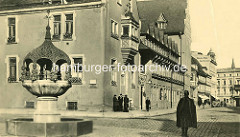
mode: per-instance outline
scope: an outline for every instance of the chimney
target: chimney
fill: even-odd
[[[164,34],[163,38],[164,37],[163,41],[164,41],[165,46],[167,46],[168,42],[168,35],[167,34]]]
[[[155,25],[151,24],[149,26],[149,34],[153,37],[155,38],[155,31],[154,26]]]
[[[233,59],[232,57],[232,61],[231,68],[234,69],[235,69],[234,57]]]

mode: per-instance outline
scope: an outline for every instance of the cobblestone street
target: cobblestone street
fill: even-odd
[[[168,114],[164,115],[150,117],[134,118],[128,119],[124,118],[120,119],[106,118],[88,118],[94,121],[94,126],[93,133],[83,136],[86,137],[112,137],[114,136],[119,137],[123,137],[127,136],[132,137],[138,136],[145,137],[149,136],[152,137],[177,137],[181,135],[181,129],[176,127],[176,119],[175,114]],[[239,115],[240,111],[238,107],[238,109],[226,108],[214,108],[210,109],[202,109],[198,110],[198,128],[196,129],[191,128],[188,133],[189,137],[238,137],[240,129],[240,122],[239,124],[240,117]],[[8,136],[5,132],[5,125],[4,121],[9,118],[16,117],[16,115],[1,115],[0,136]]]

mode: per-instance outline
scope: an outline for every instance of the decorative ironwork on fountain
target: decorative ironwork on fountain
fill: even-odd
[[[22,81],[22,85],[31,93],[36,96],[38,100],[37,104],[37,108],[35,112],[34,119],[35,122],[55,122],[60,121],[60,115],[57,111],[57,98],[62,95],[72,86],[69,80],[71,77],[71,72],[70,68],[65,72],[61,72],[61,66],[66,65],[70,66],[71,61],[67,54],[53,45],[51,38],[49,23],[50,16],[49,15],[50,11],[48,11],[48,15],[46,16],[48,19],[48,24],[46,28],[46,32],[45,39],[42,45],[28,53],[24,59],[22,69],[22,75],[20,79]],[[53,68],[57,66],[59,68]]]

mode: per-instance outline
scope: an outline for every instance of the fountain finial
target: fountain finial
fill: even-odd
[[[46,28],[46,32],[45,39],[51,40],[51,35],[50,30],[49,21],[51,17],[50,14],[50,10],[47,10],[47,13],[46,17],[48,21],[48,24]]]

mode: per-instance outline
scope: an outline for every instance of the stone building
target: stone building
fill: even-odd
[[[236,68],[235,66],[234,59],[232,59],[232,63],[231,67],[227,68],[223,68],[217,69],[217,91],[216,93],[218,98],[229,106],[240,106],[239,97],[240,99],[239,89],[240,91],[240,68]]]
[[[152,1],[158,5],[153,11],[149,6],[149,2],[138,2],[135,0],[57,0],[46,1],[32,0],[27,1],[23,0],[2,0],[0,3],[0,25],[3,26],[0,30],[0,44],[1,48],[0,53],[0,71],[3,73],[0,76],[0,90],[1,94],[0,99],[3,103],[0,104],[0,108],[14,108],[33,107],[36,102],[36,98],[25,90],[19,80],[21,73],[21,68],[24,64],[23,62],[25,55],[43,43],[47,22],[46,16],[49,9],[51,14],[47,18],[50,18],[51,36],[53,44],[58,48],[67,53],[71,60],[71,65],[75,65],[80,64],[87,67],[94,65],[95,71],[71,71],[72,75],[71,82],[73,86],[71,89],[59,98],[58,105],[59,109],[95,110],[112,109],[112,95],[127,94],[130,99],[131,108],[140,109],[144,104],[144,95],[138,82],[139,71],[128,71],[122,72],[118,70],[119,65],[141,65],[147,58],[141,54],[141,46],[150,46],[144,43],[148,41],[153,47],[160,46],[164,51],[164,55],[157,53],[158,57],[164,57],[164,61],[160,59],[156,62],[171,64],[180,64],[180,57],[182,57],[182,65],[185,60],[189,65],[190,59],[186,61],[188,53],[190,55],[190,38],[189,31],[184,30],[186,23],[190,24],[185,16],[186,0],[179,1],[175,0],[171,3],[163,0],[159,1]],[[158,97],[159,107],[154,108],[166,108],[173,107],[175,103],[179,99],[181,90],[184,88],[188,89],[190,84],[187,84],[188,79],[186,73],[173,73],[171,82],[168,78],[172,77],[168,73],[165,79],[153,79],[151,86],[144,84],[156,90],[156,94],[162,94]],[[153,27],[149,28],[144,22],[144,18],[140,21],[139,17],[142,13],[153,14],[153,19],[145,18],[145,21],[152,23],[156,22],[159,16],[160,22],[168,20],[168,25],[166,29],[159,30],[157,35],[153,36],[152,29],[157,30],[165,26]],[[111,66],[112,71],[104,72],[100,72],[100,66],[104,65]],[[167,10],[169,6],[172,6],[169,14]],[[153,88],[161,84],[161,88]],[[164,7],[162,11],[157,8]],[[142,5],[148,7],[143,9]],[[169,101],[161,102],[166,99]],[[47,70],[52,68],[44,68]],[[146,91],[149,91],[146,86]],[[77,68],[81,70],[84,68]]]
[[[186,9],[187,5],[186,1],[143,1],[137,3],[138,7],[140,20],[141,24],[141,32],[140,36],[141,42],[139,46],[139,50],[141,58],[141,64],[150,66],[151,65],[169,66],[172,68],[177,65],[182,66],[184,65],[187,69],[191,67],[191,55],[190,50],[191,38],[190,36],[191,32],[190,25],[189,21],[190,21],[188,13]],[[175,108],[181,96],[184,89],[190,89],[190,82],[189,78],[190,74],[190,69],[186,72],[177,71],[177,73],[171,69],[166,71],[159,71],[161,70],[153,71],[145,70],[144,74],[148,76],[145,84],[143,88],[143,95],[142,99],[144,102],[145,97],[149,97],[151,101],[151,105],[153,109]],[[143,103],[143,109],[145,103]],[[184,54],[182,54],[184,50]]]
[[[51,2],[43,2],[38,0],[24,1],[19,1],[1,1],[0,21],[0,25],[6,27],[1,27],[0,35],[2,36],[0,39],[1,51],[0,58],[1,82],[0,89],[1,93],[0,100],[5,103],[0,103],[0,107],[28,107],[28,104],[33,104],[36,100],[32,95],[25,91],[19,80],[21,73],[21,68],[23,60],[27,53],[40,45],[44,41],[45,28],[48,20],[44,19],[47,14],[47,10],[50,10],[50,23],[52,39],[53,44],[60,49],[65,51],[71,59],[72,65],[76,64],[89,65],[111,65],[115,71],[98,73],[96,70],[91,72],[81,71],[72,71],[72,87],[69,91],[59,98],[59,108],[64,109],[82,109],[86,110],[92,108],[102,110],[103,106],[112,107],[112,98],[114,94],[119,95],[120,93],[127,94],[132,101],[134,106],[139,107],[138,98],[139,96],[137,82],[137,73],[128,72],[123,76],[116,68],[118,63],[122,64],[133,64],[138,65],[138,58],[139,30],[140,32],[138,14],[136,4],[136,0],[75,0],[65,3],[59,0],[55,0]],[[126,26],[128,35],[123,35]],[[13,100],[11,97],[18,96]]]

